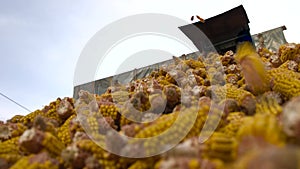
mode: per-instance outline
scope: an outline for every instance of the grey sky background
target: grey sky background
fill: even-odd
[[[40,108],[59,97],[63,97],[67,96],[72,97],[73,93],[73,79],[76,63],[82,49],[89,39],[99,30],[106,25],[123,17],[141,13],[159,13],[172,15],[190,22],[191,15],[198,15],[204,18],[208,18],[228,10],[242,4],[245,8],[250,21],[250,25],[251,33],[254,34],[284,25],[288,28],[285,33],[288,42],[300,42],[299,23],[299,9],[300,3],[295,0],[277,1],[263,0],[206,0],[192,0],[188,1],[176,0],[106,0],[73,1],[69,0],[28,0],[24,1],[10,0],[0,0],[0,70],[1,74],[0,87],[0,92],[8,96],[33,111]],[[28,112],[0,96],[0,120],[5,120],[17,114],[27,114]]]

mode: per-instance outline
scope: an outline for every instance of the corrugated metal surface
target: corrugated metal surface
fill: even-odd
[[[286,38],[285,40],[284,32],[282,31],[286,30],[286,26],[282,26],[271,30],[270,30],[257,34],[253,35],[252,38],[257,48],[261,48],[264,47],[274,52],[278,51],[279,47],[283,44],[287,43]]]

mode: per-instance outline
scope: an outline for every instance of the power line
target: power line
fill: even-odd
[[[20,107],[28,111],[29,112],[33,112],[29,110],[29,109],[15,101],[7,96],[0,92],[0,96],[1,95],[5,98],[16,104]]]

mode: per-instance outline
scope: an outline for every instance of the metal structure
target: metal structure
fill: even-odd
[[[241,5],[237,7],[216,16],[206,19],[204,23],[200,21],[192,24],[186,25],[179,27],[184,34],[196,45],[194,46],[199,46],[201,42],[201,39],[196,39],[199,37],[194,36],[196,32],[191,28],[196,26],[208,37],[218,52],[222,54],[229,50],[235,51],[236,46],[238,42],[247,41],[252,41],[250,30],[248,23],[250,23],[245,10],[243,6]]]
[[[256,47],[259,48],[266,48],[274,52],[276,52],[282,44],[283,44],[287,43],[283,31],[287,29],[285,26],[281,26],[281,27],[276,28],[260,33],[253,35],[252,36],[253,42],[254,42]]]

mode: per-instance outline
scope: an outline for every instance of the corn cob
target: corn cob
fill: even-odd
[[[225,134],[218,132],[214,132],[212,136],[204,143],[202,149],[201,147],[202,152],[203,153],[201,153],[204,158],[215,158],[220,159],[226,162],[234,160],[237,158],[237,151],[238,143],[236,139]]]
[[[72,140],[70,126],[72,125],[70,124],[72,120],[76,118],[76,117],[77,116],[73,115],[67,119],[62,126],[59,127],[58,130],[57,134],[59,139],[66,145],[70,144]]]
[[[19,137],[17,137],[12,139],[11,139],[0,143],[0,154],[4,154],[17,153],[19,152],[18,142]]]
[[[0,159],[4,160],[7,165],[10,166],[18,161],[22,156],[19,154],[15,152],[11,152],[13,153],[4,154],[0,154]],[[0,166],[1,168],[1,163]],[[5,168],[4,166],[3,168]]]
[[[6,122],[16,123],[20,123],[21,121],[20,120],[25,116],[20,115],[16,115],[14,116]]]
[[[269,90],[267,78],[266,80],[266,72],[265,67],[260,57],[256,52],[254,47],[253,46],[250,42],[244,42],[237,47],[237,52],[235,58],[240,65],[241,65],[243,74],[244,74],[245,80],[247,84],[255,95],[257,94],[261,94],[266,91]]]
[[[262,97],[258,103],[256,105],[256,114],[269,114],[278,115],[282,112],[282,108],[274,98]]]
[[[292,60],[297,58],[300,53],[300,45],[298,44],[291,43],[287,44],[281,45],[278,51],[278,54],[281,62],[283,63],[288,60]]]
[[[19,121],[29,127],[31,127],[34,121],[34,120],[38,115],[52,119],[56,121],[60,124],[62,121],[62,120],[59,116],[56,110],[58,105],[60,104],[61,100],[59,97],[56,101],[50,103],[49,106],[45,106],[42,110],[37,110],[25,116],[21,117]]]
[[[109,155],[109,153],[104,150],[104,149],[99,146],[93,141],[89,139],[83,139],[85,140],[80,140],[75,143],[77,148],[78,147],[81,150],[89,152],[92,154],[94,154],[97,160],[98,159],[107,158]]]
[[[300,74],[290,70],[286,69],[279,68],[275,68],[273,69],[268,71],[267,76],[267,78],[271,85],[272,90],[280,93],[289,99],[290,98],[300,95]]]
[[[163,150],[163,148],[166,144],[170,144],[170,145],[174,144],[174,140],[176,142],[181,141],[180,137],[187,135],[189,130],[187,127],[193,127],[190,125],[192,125],[197,116],[197,110],[193,108],[183,110],[179,115],[179,112],[174,112],[170,114],[166,115],[164,115],[159,118],[155,122],[144,128],[138,133],[134,136],[137,138],[147,138],[151,137],[151,139],[146,140],[143,142],[143,146],[146,155],[153,155],[155,152]],[[180,121],[175,124],[176,118],[180,117]],[[191,132],[192,134],[198,132]],[[195,129],[198,130],[200,129]]]
[[[74,103],[73,99],[69,98],[68,99],[67,97],[60,101],[60,102],[56,107],[56,111],[58,115],[61,119],[65,120],[71,116],[71,115],[75,113],[74,107]]]
[[[187,157],[178,157],[176,158],[168,158],[164,159],[164,158],[157,162],[154,167],[156,169],[168,169],[172,168],[189,169],[203,169],[201,168],[208,169],[212,168],[215,169],[224,169],[224,164],[221,160],[217,159],[203,159],[195,157],[191,158]]]
[[[259,137],[263,138],[266,141],[275,145],[284,145],[286,139],[279,125],[275,115],[271,114],[255,114],[254,116],[250,117],[244,117],[243,119],[243,123],[240,127],[237,134],[237,138],[241,140],[244,137],[250,136]]]
[[[114,120],[117,121],[119,118],[118,108],[113,104],[111,103],[100,103],[100,110],[99,110],[103,117],[110,117]]]
[[[298,72],[298,67],[299,67],[298,63],[292,60],[289,60],[285,62],[278,67],[278,68],[291,70],[295,72]]]
[[[227,98],[236,100],[241,107],[245,113],[250,114],[254,114],[255,110],[255,105],[256,103],[254,95],[251,93],[245,90],[238,88],[235,86],[231,84],[227,84],[223,86],[212,86],[211,88],[212,94],[212,98],[215,102],[219,102]]]
[[[11,168],[12,169],[23,169],[24,167],[27,169],[59,169],[59,165],[58,167],[59,162],[57,160],[50,157],[49,156],[48,154],[44,152],[45,153],[35,154],[29,156],[25,156],[23,157],[14,164]]]
[[[29,126],[31,127],[34,120],[36,116],[43,114],[43,112],[39,110],[35,110],[37,111],[32,112],[29,114],[20,118],[19,121],[24,124],[24,125]]]
[[[99,163],[99,164],[105,168],[120,168],[120,166],[118,164],[119,157],[113,155],[106,151],[95,143],[95,142],[89,139],[83,139],[85,140],[80,140],[75,143],[77,148],[79,149],[79,154],[82,150],[82,152],[87,152],[91,154]]]
[[[20,138],[19,141],[20,146],[30,153],[37,153],[43,150],[44,150],[54,155],[59,155],[64,148],[64,147],[63,143],[50,133],[48,132],[43,132],[38,130],[34,128],[31,129],[27,130],[26,130]]]
[[[226,120],[227,122],[228,120],[228,124],[222,128],[220,129],[220,133],[221,132],[229,136],[234,137],[236,136],[237,132],[242,124],[242,118],[246,115],[242,112],[233,112],[229,114]]]
[[[130,166],[128,169],[151,169],[153,168],[155,163],[153,162],[156,162],[152,159],[151,158],[143,160],[138,160],[131,165]]]
[[[17,137],[21,135],[22,135],[22,133],[28,128],[21,123],[15,123],[17,124],[13,124],[12,129],[11,136],[13,137]]]

